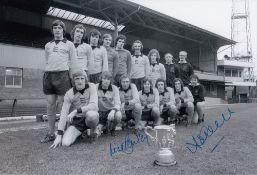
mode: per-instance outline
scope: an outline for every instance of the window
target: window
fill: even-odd
[[[5,71],[5,87],[14,88],[22,88],[22,69],[20,68],[6,68]]]
[[[225,69],[225,76],[227,77],[231,77],[231,69]]]
[[[232,71],[232,77],[238,77],[238,70],[234,69]]]

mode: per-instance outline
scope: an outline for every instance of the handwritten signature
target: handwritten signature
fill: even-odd
[[[134,146],[137,144],[145,142],[150,146],[148,139],[148,136],[143,132],[138,132],[136,135],[136,139],[134,140],[130,138],[129,132],[126,136],[123,142],[122,143],[115,146],[111,143],[110,142],[109,148],[110,152],[110,156],[112,156],[117,153],[122,152],[129,154],[133,153],[134,149]]]
[[[229,116],[225,116],[225,115],[223,112],[221,115],[222,121],[220,122],[219,123],[216,119],[215,122],[214,121],[216,127],[214,130],[213,127],[209,125],[205,126],[203,126],[200,130],[199,134],[195,135],[197,136],[192,136],[192,139],[193,143],[186,143],[186,147],[191,153],[195,153],[198,150],[202,150],[202,147],[208,138],[209,137],[213,135],[218,129],[222,127],[225,122],[229,121],[233,113],[235,113],[228,108],[227,111]],[[217,143],[214,147],[211,152],[213,152],[220,143],[224,138],[224,135]]]

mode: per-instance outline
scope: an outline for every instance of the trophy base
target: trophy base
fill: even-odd
[[[172,166],[177,164],[177,162],[176,161],[169,163],[160,162],[156,160],[154,162],[155,165],[164,166]]]

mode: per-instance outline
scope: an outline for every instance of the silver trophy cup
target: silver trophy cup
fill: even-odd
[[[174,145],[174,138],[176,134],[175,128],[175,124],[170,124],[172,125],[165,125],[155,126],[154,129],[151,128],[149,129],[153,130],[154,130],[154,136],[153,136],[146,131],[150,128],[148,128],[145,128],[145,133],[154,141],[156,146],[159,148],[157,153],[156,156],[156,161],[155,159],[154,163],[161,166],[171,166],[176,164],[175,157],[171,149]]]

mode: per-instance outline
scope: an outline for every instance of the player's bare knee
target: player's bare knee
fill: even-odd
[[[63,138],[62,141],[62,146],[67,146],[67,147],[71,145],[72,143],[72,141],[68,138]]]
[[[160,113],[159,108],[155,107],[152,108],[152,113],[155,115],[159,115]]]
[[[196,104],[196,108],[198,109],[202,109],[204,106],[204,104],[199,102]]]
[[[171,105],[169,109],[169,111],[172,116],[178,113],[177,107],[175,105]]]
[[[136,103],[134,108],[136,112],[137,111],[142,111],[141,104],[137,103]]]
[[[194,109],[194,104],[191,102],[187,102],[187,108],[192,109]]]
[[[93,111],[88,111],[86,114],[86,122],[93,122],[99,120],[99,116],[97,112]]]
[[[115,113],[115,118],[116,122],[120,123],[122,118],[122,115],[120,111],[119,111]]]

